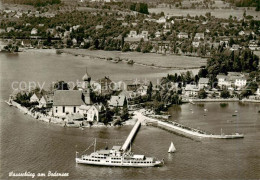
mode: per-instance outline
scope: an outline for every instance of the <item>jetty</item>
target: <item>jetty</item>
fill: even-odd
[[[189,127],[173,121],[163,120],[156,119],[143,115],[142,112],[135,112],[139,115],[137,117],[148,123],[155,126],[164,128],[165,129],[176,133],[181,134],[185,136],[203,138],[224,139],[233,139],[244,138],[244,135],[242,134],[237,133],[228,135],[222,134],[218,135],[212,134],[210,134],[204,131]]]
[[[127,150],[134,139],[134,138],[138,131],[141,125],[142,120],[143,119],[139,118],[132,129],[126,140],[123,145],[121,149],[122,151],[126,151]]]

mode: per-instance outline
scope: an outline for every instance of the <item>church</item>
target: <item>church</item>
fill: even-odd
[[[94,104],[91,102],[90,95],[90,86],[91,78],[87,72],[86,70],[86,72],[82,79],[83,81],[81,84],[81,88],[78,90],[57,90],[54,92],[53,103],[53,107],[52,112],[54,117],[65,117],[65,118],[69,116],[73,117],[73,115],[82,117],[82,119],[93,122],[94,121],[99,121],[99,112],[102,110],[101,105]]]

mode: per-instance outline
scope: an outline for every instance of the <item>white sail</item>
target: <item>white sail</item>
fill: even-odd
[[[176,151],[176,149],[172,141],[171,144],[169,148],[168,153],[171,153]]]

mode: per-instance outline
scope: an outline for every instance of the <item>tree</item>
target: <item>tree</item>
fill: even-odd
[[[59,90],[69,90],[69,86],[66,82],[62,81],[59,81],[54,84],[54,89]]]
[[[225,99],[230,97],[230,92],[228,90],[224,89],[221,93],[220,97],[221,95],[221,98],[224,98]]]
[[[148,95],[147,100],[150,101],[152,97],[153,86],[151,80],[150,82],[147,89],[147,97]]]
[[[129,119],[129,116],[128,109],[129,108],[125,107],[124,106],[123,111],[120,117],[121,117],[122,120],[125,121]]]
[[[209,74],[208,73],[207,69],[203,68],[199,70],[198,75],[199,78],[207,78],[205,77]]]
[[[199,90],[198,94],[198,98],[203,99],[207,98],[207,94],[205,90],[204,89],[200,89],[202,90]]]

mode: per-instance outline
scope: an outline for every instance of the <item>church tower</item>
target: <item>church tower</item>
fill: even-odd
[[[83,81],[82,85],[83,93],[83,98],[84,102],[88,105],[91,104],[90,95],[90,84],[91,78],[87,72],[87,68],[86,67],[86,72],[82,79]]]

